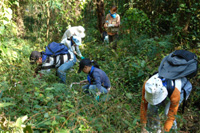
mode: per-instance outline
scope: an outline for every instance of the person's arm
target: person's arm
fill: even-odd
[[[164,126],[164,130],[167,132],[169,132],[172,126],[175,119],[175,115],[177,115],[178,108],[179,106],[180,96],[180,92],[175,86],[175,88],[170,98],[170,102],[171,102],[169,110],[167,117],[168,115],[168,117],[166,121]]]
[[[81,53],[78,45],[77,46],[76,44],[74,53],[80,57],[83,57]]]
[[[73,52],[73,50],[71,46],[71,41],[69,40],[67,40],[67,38],[64,39],[60,42],[64,44],[68,47],[69,50]]]
[[[140,121],[142,125],[141,130],[143,132],[145,132],[146,131],[145,126],[146,128],[147,118],[147,107],[148,103],[145,99],[145,86],[146,82],[144,82],[142,90],[142,99],[140,109]]]
[[[80,84],[89,83],[87,79],[85,80],[83,80],[79,82]]]
[[[120,25],[120,17],[121,16],[117,15],[117,23],[116,21],[115,27],[119,27]]]
[[[108,25],[108,15],[106,15],[106,17],[104,27],[105,29]]]

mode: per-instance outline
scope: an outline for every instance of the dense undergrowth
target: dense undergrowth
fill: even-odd
[[[67,84],[61,84],[55,75],[55,71],[52,71],[52,74],[41,77],[38,76],[34,77],[33,67],[29,63],[29,56],[32,50],[44,50],[44,46],[48,44],[47,42],[31,38],[35,33],[27,33],[28,38],[19,38],[15,36],[6,36],[2,38],[0,48],[1,52],[0,73],[1,77],[0,82],[1,93],[0,98],[0,106],[1,110],[0,115],[0,131],[5,131],[22,132],[22,130],[36,133],[43,132],[65,132],[69,131],[80,132],[140,132],[140,116],[141,88],[145,80],[152,74],[157,71],[159,64],[163,57],[176,49],[186,49],[196,53],[200,58],[200,49],[193,49],[184,45],[179,45],[173,34],[154,36],[150,36],[143,28],[142,25],[136,25],[138,29],[143,29],[138,32],[134,27],[129,32],[126,19],[121,19],[124,25],[120,31],[119,36],[118,46],[116,50],[111,49],[112,44],[108,44],[101,41],[100,34],[97,29],[95,18],[90,18],[90,23],[88,23],[86,18],[81,21],[86,29],[86,34],[81,49],[83,56],[97,61],[101,69],[105,71],[110,79],[112,87],[110,93],[106,95],[101,95],[100,102],[97,102],[93,96],[83,93],[80,85],[75,85],[70,89],[70,83],[86,79],[86,75],[82,73],[78,75],[78,63],[67,73]],[[200,77],[199,74],[191,80],[193,87],[192,93],[188,100],[185,114],[178,113],[177,118],[179,130],[183,131],[196,132],[200,131],[198,127],[199,121],[200,109],[198,103],[200,99],[200,88],[199,81]],[[144,14],[141,21],[148,18]],[[149,25],[146,22],[147,30]]]
[[[1,91],[3,91],[3,95],[1,98],[1,102],[14,104],[1,109],[3,113],[2,118],[6,117],[8,121],[15,121],[19,117],[27,115],[28,119],[23,123],[26,125],[30,125],[35,132],[44,132],[57,131],[61,132],[72,131],[95,131],[114,132],[119,131],[136,132],[140,132],[139,117],[141,94],[141,87],[144,80],[148,78],[149,75],[156,71],[162,58],[169,52],[171,51],[171,47],[162,44],[167,43],[170,45],[172,42],[166,42],[171,36],[165,36],[161,38],[145,38],[145,36],[140,36],[135,40],[135,44],[129,44],[120,39],[117,50],[115,51],[110,48],[110,44],[103,43],[99,40],[95,40],[95,36],[92,36],[93,32],[88,32],[82,50],[83,55],[99,62],[101,68],[107,73],[110,78],[112,86],[111,92],[107,95],[101,96],[101,100],[99,103],[92,97],[83,93],[80,85],[74,85],[72,89],[68,88],[71,82],[78,81],[85,79],[86,75],[77,73],[78,68],[78,64],[75,65],[73,69],[68,72],[67,81],[67,85],[61,84],[54,74],[46,76],[40,79],[39,77],[34,78],[28,58],[31,50],[42,48],[33,45],[35,44],[27,40],[19,39],[17,40],[11,39],[1,43],[6,43],[10,44],[11,56],[5,54],[1,64]],[[191,109],[195,109],[195,115],[199,114],[198,103],[195,101],[199,99],[199,86],[198,81],[200,77],[196,77],[193,81],[195,93],[194,91],[190,99],[189,99],[193,104],[189,106]],[[4,126],[5,131],[11,130],[8,124]],[[180,120],[184,117],[180,113],[178,116]],[[92,31],[93,28],[88,27],[88,31]],[[181,125],[183,126],[185,121],[180,121]],[[16,51],[16,57],[12,56]],[[168,52],[163,52],[163,49]]]

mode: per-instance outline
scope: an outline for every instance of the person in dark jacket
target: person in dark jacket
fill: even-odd
[[[110,91],[110,87],[111,87],[110,81],[108,77],[104,71],[100,69],[99,68],[99,67],[95,61],[91,60],[86,58],[87,59],[82,59],[80,62],[79,66],[79,70],[78,72],[80,73],[82,71],[87,74],[88,74],[87,76],[87,80],[80,81],[80,83],[90,83],[84,86],[83,87],[84,90],[87,90],[94,91],[98,97],[101,93],[108,93]],[[94,63],[94,65],[91,64]]]

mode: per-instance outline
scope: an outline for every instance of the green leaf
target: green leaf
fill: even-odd
[[[12,105],[16,105],[12,103],[0,103],[0,108],[3,107],[9,106]]]
[[[46,112],[44,115],[44,118],[48,118],[49,116],[48,112],[47,114]]]
[[[67,133],[71,131],[67,129],[66,129],[61,129],[60,128],[59,133]]]
[[[35,105],[34,108],[39,109],[42,107],[38,105]]]
[[[53,121],[52,124],[52,126],[60,124],[56,121]]]
[[[22,119],[20,118],[18,118],[16,122],[16,126],[21,128],[22,123]]]
[[[70,103],[67,103],[66,105],[71,108],[75,107]]]
[[[180,7],[184,8],[186,5],[184,4],[180,4]]]
[[[132,94],[130,93],[126,93],[126,96],[128,99],[132,99]]]
[[[24,133],[33,133],[33,131],[31,127],[32,126],[27,126],[23,129]]]
[[[25,116],[21,117],[20,117],[22,121],[22,123],[29,118],[28,117],[26,114]]]
[[[46,125],[52,125],[51,121],[49,120],[43,123]]]
[[[51,91],[49,90],[54,90],[54,87],[49,87],[44,90]]]

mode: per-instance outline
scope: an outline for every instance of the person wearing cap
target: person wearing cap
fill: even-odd
[[[117,41],[119,28],[120,24],[120,17],[118,13],[117,15],[117,8],[116,6],[112,6],[110,9],[109,14],[106,15],[105,23],[104,26],[106,30],[108,35],[109,43],[114,42],[113,48],[116,49],[117,45]]]
[[[82,71],[87,74],[88,74],[87,76],[87,80],[80,81],[80,83],[90,83],[84,86],[83,85],[83,89],[87,91],[88,90],[94,90],[98,97],[101,93],[108,93],[109,90],[110,92],[110,88],[111,86],[110,81],[108,77],[104,71],[100,69],[99,68],[99,67],[96,62],[92,60],[91,62],[91,60],[86,58],[87,59],[82,59],[79,64],[79,68],[78,73],[80,73]],[[91,64],[93,63],[94,65]]]
[[[159,133],[163,128],[159,127],[161,126],[159,115],[161,109],[161,112],[163,107],[164,107],[164,113],[167,118],[164,124],[164,132],[168,132],[172,129],[176,129],[177,127],[175,117],[177,114],[178,109],[180,104],[183,100],[184,98],[188,99],[190,93],[192,89],[192,86],[190,82],[185,77],[177,79],[172,81],[170,80],[171,84],[174,88],[172,92],[171,92],[167,89],[167,85],[163,80],[157,73],[151,77],[143,84],[142,93],[142,98],[140,110],[140,120],[142,125],[141,132],[144,133],[148,133],[148,132],[145,127],[147,126],[150,129],[156,131]],[[187,92],[186,97],[184,97],[184,91],[187,90]]]
[[[43,53],[41,52],[36,51],[32,51],[30,58],[31,64],[35,64],[36,63],[38,65],[36,69],[35,68],[35,73],[37,74],[39,73],[41,77],[44,74],[49,73],[51,69],[56,68],[57,68],[57,72],[58,76],[61,80],[61,82],[66,83],[66,74],[67,70],[69,70],[76,62],[76,56],[70,51],[67,52],[69,53],[62,55],[57,55],[56,58],[49,56],[43,56]],[[53,63],[56,62],[56,64]],[[45,57],[45,61],[44,59]]]
[[[69,41],[67,38],[65,38],[60,42],[64,44],[68,47],[69,51],[73,52],[74,54],[80,57],[82,58],[80,59],[84,59],[84,58],[81,53],[79,47],[81,44],[81,38],[77,36],[71,36]]]

